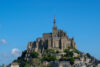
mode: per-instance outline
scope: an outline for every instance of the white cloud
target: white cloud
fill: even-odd
[[[7,41],[5,39],[1,39],[0,42],[2,44],[7,44]]]
[[[15,57],[19,57],[21,54],[21,50],[20,50],[17,48],[13,48],[11,52],[11,54]]]

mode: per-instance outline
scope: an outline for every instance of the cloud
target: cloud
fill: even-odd
[[[2,44],[7,44],[7,41],[5,39],[1,39],[0,42]]]
[[[20,50],[17,48],[13,48],[11,52],[11,53],[14,57],[18,57],[21,56],[21,52],[22,54],[21,50]]]

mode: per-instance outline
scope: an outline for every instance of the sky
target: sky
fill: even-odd
[[[19,56],[20,56],[22,51],[24,51],[27,47],[28,42],[33,41],[35,41],[37,37],[42,37],[42,34],[52,32],[53,23],[54,19],[54,16],[56,16],[56,23],[58,28],[64,30],[70,38],[73,36],[79,50],[85,53],[89,53],[93,56],[100,60],[100,1],[98,0],[0,0],[0,65],[2,64],[6,64],[6,65],[10,63]]]

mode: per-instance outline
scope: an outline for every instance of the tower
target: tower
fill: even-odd
[[[57,31],[56,20],[55,15],[54,17],[54,23],[53,28],[53,32],[55,35]]]

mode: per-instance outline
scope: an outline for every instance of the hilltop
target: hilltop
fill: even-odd
[[[21,53],[23,54],[19,57],[17,58],[19,59],[14,60],[13,63],[18,63],[20,67],[97,67],[99,61],[96,58],[92,57],[89,53],[84,53],[78,50],[77,47],[76,42],[75,44],[74,38],[69,38],[66,33],[67,32],[65,32],[62,30],[57,28],[56,24],[56,20],[54,17],[54,24],[52,30],[52,32],[50,33],[43,33],[43,37],[39,38],[36,39],[36,41],[30,42],[29,42],[26,50]]]

